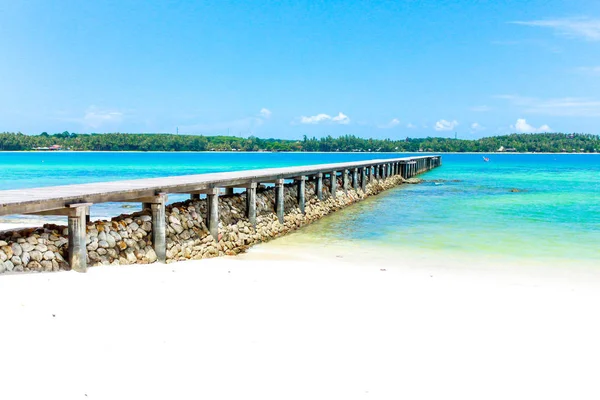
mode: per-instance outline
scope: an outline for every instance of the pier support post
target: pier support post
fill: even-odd
[[[295,178],[297,182],[297,187],[298,197],[297,195],[298,205],[300,210],[302,214],[305,214],[305,186],[306,176],[303,176]]]
[[[147,202],[150,206],[152,214],[152,237],[153,247],[157,257],[157,261],[161,263],[166,263],[166,225],[165,204],[167,200],[167,194],[161,193],[154,197],[152,200]]]
[[[199,200],[200,198],[200,194],[198,193],[194,193],[190,195],[190,199],[193,200]]]
[[[345,195],[347,195],[348,187],[349,186],[348,179],[348,170],[345,170],[345,168],[342,172],[342,184],[343,190]]]
[[[229,187],[225,188],[225,195],[228,196],[232,196],[234,193],[234,188],[232,187]]]
[[[275,194],[275,205],[276,213],[280,223],[283,224],[284,222],[284,179],[277,179],[275,185],[276,189]]]
[[[321,173],[317,173],[316,176],[315,188],[316,194],[318,200],[323,200],[323,174]]]
[[[68,215],[68,248],[69,252],[68,257],[72,270],[79,272],[86,272],[87,268],[86,230],[86,214],[89,213],[89,203],[83,203],[81,204],[74,204],[69,206]]]
[[[358,188],[358,168],[354,168],[352,174],[352,186],[354,190],[357,190]]]
[[[377,166],[373,166],[373,179],[377,180],[378,178],[379,180],[379,167]]]
[[[256,193],[257,183],[251,183],[246,190],[246,215],[253,227],[256,227]]]
[[[361,177],[361,188],[363,192],[366,192],[367,181],[367,177],[366,174],[367,170],[366,168],[362,168],[360,169]]]
[[[330,190],[332,198],[336,199],[337,183],[337,171],[331,171],[330,176]]]
[[[219,189],[215,188],[207,191],[207,207],[206,224],[209,231],[213,237],[218,243],[218,234],[219,212]]]

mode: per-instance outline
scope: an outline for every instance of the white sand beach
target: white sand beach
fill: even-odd
[[[455,398],[468,399],[598,398],[595,364],[600,355],[600,324],[596,317],[600,296],[600,274],[590,270],[553,272],[532,268],[519,270],[518,266],[465,266],[451,260],[425,256],[387,259],[385,253],[367,263],[360,250],[325,245],[310,252],[302,245],[294,252],[285,238],[255,248],[241,256],[164,265],[103,267],[91,268],[85,275],[73,272],[16,274],[0,276],[0,317],[3,341],[0,368],[0,399],[256,399]]]

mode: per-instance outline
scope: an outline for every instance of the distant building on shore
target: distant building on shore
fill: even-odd
[[[33,150],[40,151],[58,151],[62,150],[62,146],[60,145],[53,145],[49,147],[39,147],[33,148]]]
[[[516,152],[516,149],[514,148],[506,148],[503,146],[501,146],[498,150],[498,152]]]

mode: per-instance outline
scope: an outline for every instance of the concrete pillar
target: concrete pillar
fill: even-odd
[[[330,188],[331,196],[334,198],[336,198],[337,185],[337,171],[332,171],[330,174]]]
[[[352,172],[352,186],[354,190],[357,190],[358,188],[358,168],[354,168]]]
[[[303,176],[296,178],[297,183],[297,187],[298,197],[297,195],[299,209],[303,213],[301,214],[305,214],[305,186],[306,176]]]
[[[251,183],[246,190],[246,215],[252,225],[256,228],[256,216],[257,218],[256,209],[256,191],[257,183]]]
[[[348,170],[344,169],[342,172],[342,185],[345,196],[347,193],[349,184],[348,183]]]
[[[69,206],[68,217],[68,248],[69,252],[68,256],[68,260],[72,270],[79,272],[86,272],[87,268],[86,230],[86,214],[89,213],[89,206],[88,202],[83,204],[75,204]]]
[[[219,189],[215,188],[211,189],[207,192],[207,206],[206,225],[210,233],[217,242],[218,240],[218,235],[219,213]]]
[[[228,196],[232,196],[234,193],[234,188],[232,187],[227,187],[229,188],[225,188],[225,195]]]
[[[373,177],[375,180],[379,179],[379,166],[375,165],[374,167],[373,165]]]
[[[316,180],[315,187],[316,195],[318,200],[323,200],[323,175],[322,173],[318,173],[317,175],[316,173]]]
[[[157,261],[161,263],[166,263],[166,224],[165,205],[167,198],[167,194],[160,194],[155,197],[155,201],[151,202],[152,220],[152,237],[153,247],[157,257]]]
[[[366,192],[367,180],[366,171],[367,173],[367,168],[362,168],[360,169],[361,177],[361,188],[363,192]]]
[[[277,179],[275,186],[276,190],[275,195],[275,205],[276,213],[280,223],[284,224],[284,211],[285,213],[284,206],[284,179]]]
[[[199,200],[200,198],[200,194],[196,193],[192,193],[194,194],[190,194],[190,199],[193,200]]]

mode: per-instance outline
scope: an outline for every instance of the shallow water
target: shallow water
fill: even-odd
[[[302,230],[293,237],[294,242],[325,243],[361,245],[404,254],[423,251],[466,256],[476,259],[504,259],[539,260],[600,263],[600,155],[542,154],[499,154],[490,156],[490,162],[484,162],[479,154],[444,154],[442,167],[422,175],[427,182],[417,185],[404,185],[330,216]],[[65,153],[0,153],[0,190],[64,184],[283,166],[315,164],[377,158],[407,156],[403,154],[316,153],[312,154],[262,153]],[[93,206],[92,217],[107,217],[133,211],[138,208],[124,209],[120,203]],[[184,196],[171,196],[172,200],[182,200]],[[14,221],[16,217],[4,218],[3,221]]]

